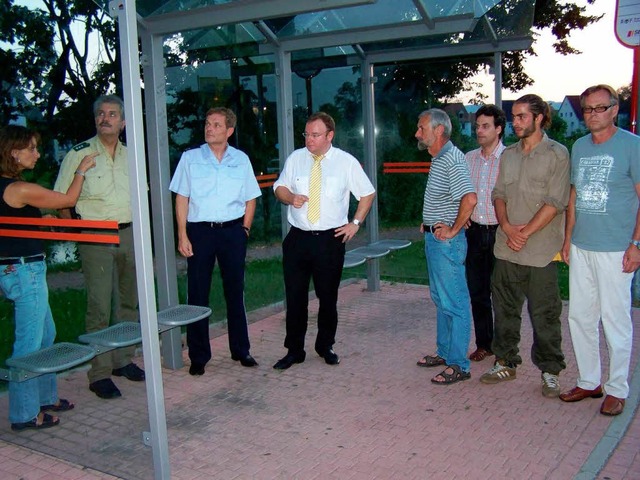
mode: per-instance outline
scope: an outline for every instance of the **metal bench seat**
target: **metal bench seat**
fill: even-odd
[[[74,367],[90,360],[96,355],[96,350],[89,346],[62,342],[21,357],[7,359],[6,364],[11,367],[22,370],[39,374],[44,374],[53,373]]]
[[[90,333],[81,335],[78,338],[80,342],[95,346],[106,347],[112,349],[134,345],[142,342],[140,324],[137,322],[121,322],[105,329]]]
[[[364,255],[353,253],[353,251],[349,251],[345,253],[343,268],[352,268],[361,265],[365,263],[367,259]]]
[[[369,245],[370,247],[381,248],[386,248],[392,250],[397,250],[405,248],[411,245],[413,243],[409,240],[389,239],[384,239],[386,240],[381,240],[373,243]]]
[[[367,259],[373,259],[382,257],[390,253],[390,249],[383,247],[378,247],[371,245],[366,245],[368,246],[359,247],[348,252],[350,253],[363,256]]]
[[[207,317],[211,315],[211,308],[192,305],[177,305],[158,312],[158,324],[162,326],[159,328],[161,332],[173,328],[189,324]]]

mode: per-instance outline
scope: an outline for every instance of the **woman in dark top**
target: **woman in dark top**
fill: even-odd
[[[43,241],[38,239],[7,237],[0,236],[0,286],[6,298],[14,302],[15,312],[15,339],[12,356],[19,357],[37,351],[53,344],[56,332],[48,300],[48,289],[46,281],[46,267]],[[85,157],[79,166],[74,179],[66,194],[55,192],[33,183],[23,181],[21,175],[23,171],[33,169],[40,155],[37,148],[40,135],[22,126],[11,125],[0,129],[0,216],[41,218],[40,208],[54,209],[67,208],[75,205],[81,190],[85,172],[95,165],[94,155]],[[59,424],[59,419],[45,411],[59,412],[72,409],[75,405],[67,400],[58,398],[55,374],[47,374],[22,382],[9,382],[9,418],[12,430],[18,431],[31,428],[48,428]]]

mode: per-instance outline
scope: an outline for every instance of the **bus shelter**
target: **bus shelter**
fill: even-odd
[[[194,78],[179,74],[181,70],[196,74],[198,88],[207,88],[206,77],[213,96],[221,92],[215,84],[246,81],[257,99],[252,106],[260,116],[264,103],[265,82],[272,86],[277,127],[278,166],[294,149],[294,110],[301,94],[294,94],[295,73],[309,82],[321,70],[349,67],[360,74],[364,146],[363,156],[364,167],[373,184],[377,186],[375,66],[452,58],[479,58],[492,67],[495,75],[495,103],[500,104],[502,57],[504,52],[530,48],[535,0],[303,0],[115,0],[108,3],[110,14],[118,21],[126,116],[137,275],[150,430],[144,437],[153,450],[155,479],[171,479],[160,358],[168,368],[181,368],[181,340],[179,331],[163,334],[161,355],[157,318],[157,311],[178,305],[172,206],[170,191],[170,143],[167,110],[175,99],[175,84]],[[378,203],[371,210],[366,227],[370,242],[378,240]],[[379,287],[379,271],[377,261],[371,261],[368,268],[368,288],[374,290]],[[198,77],[197,72],[206,69],[208,64],[227,65],[220,72]],[[283,214],[281,230],[286,233],[286,218]]]

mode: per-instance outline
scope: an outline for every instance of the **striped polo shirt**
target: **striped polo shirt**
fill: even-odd
[[[431,166],[425,190],[423,208],[423,224],[432,225],[440,222],[449,226],[453,225],[457,216],[461,200],[464,195],[475,192],[472,184],[468,167],[463,153],[449,140],[432,160]]]

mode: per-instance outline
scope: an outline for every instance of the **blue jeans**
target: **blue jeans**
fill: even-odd
[[[46,262],[40,262],[0,266],[0,287],[7,298],[14,302],[15,314],[15,339],[13,347],[13,357],[19,357],[52,345],[56,335],[55,326],[48,300],[48,287],[46,281]],[[33,420],[38,414],[42,405],[55,404],[58,400],[56,374],[47,374],[22,382],[9,382],[9,422],[14,423],[21,423]]]
[[[461,370],[468,372],[470,368],[470,362],[467,355],[471,332],[471,318],[470,299],[465,274],[465,261],[467,250],[467,243],[464,231],[460,231],[456,236],[451,239],[442,241],[435,238],[432,233],[425,233],[425,249],[430,286],[431,297],[437,309],[437,354],[445,359],[446,365],[457,365]]]

